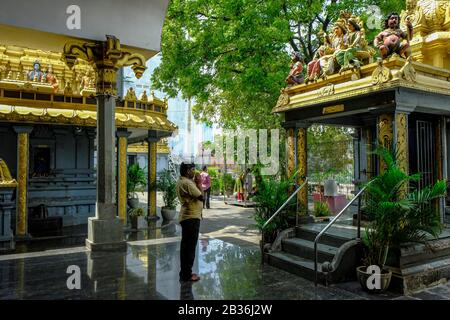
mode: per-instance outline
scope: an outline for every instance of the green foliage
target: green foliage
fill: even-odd
[[[365,211],[372,220],[367,229],[364,238],[364,242],[368,249],[367,259],[366,263],[384,266],[390,248],[395,248],[406,242],[424,241],[429,236],[437,237],[442,229],[439,215],[432,201],[445,195],[446,189],[446,181],[439,181],[434,185],[425,187],[419,190],[411,187],[407,193],[405,186],[410,182],[418,181],[421,174],[408,175],[400,169],[396,161],[397,156],[384,148],[377,148],[375,152],[387,164],[384,172],[370,181],[367,186],[367,197]]]
[[[328,206],[327,203],[319,201],[314,203],[314,216],[319,217],[325,217],[330,215],[330,211]]]
[[[217,168],[208,167],[208,173],[210,177],[211,181],[211,193],[214,194],[219,194],[221,189],[220,188],[220,178],[219,173]]]
[[[390,1],[386,0],[285,0],[257,1],[229,0],[172,0],[169,6],[162,37],[162,62],[151,77],[155,87],[175,98],[180,90],[185,98],[192,98],[195,103],[193,110],[197,118],[208,123],[216,122],[225,128],[247,127],[252,128],[278,128],[281,120],[279,115],[270,113],[275,105],[286,76],[289,72],[291,50],[300,52],[307,61],[311,60],[319,45],[319,40],[316,35],[321,30],[331,31],[331,26],[342,9],[359,14],[366,12],[368,5],[379,5],[384,16],[390,11],[400,11],[404,4],[403,0]],[[367,30],[370,38],[380,30]]]
[[[352,176],[351,167],[353,164],[353,154],[352,149],[353,139],[351,135],[352,129],[341,127],[324,126],[320,125],[315,125],[309,128],[307,137],[308,153],[308,169],[311,179],[320,183],[328,178],[345,177]]]
[[[286,205],[282,212],[281,212],[268,224],[264,230],[261,229],[266,222],[287,200],[294,190],[293,188],[296,175],[295,173],[293,176],[288,179],[282,178],[278,180],[274,179],[262,179],[258,186],[258,191],[252,200],[256,203],[254,218],[256,222],[256,227],[261,231],[263,231],[270,235],[274,235],[277,232],[290,227],[290,218],[295,218],[296,210],[296,197],[294,197],[290,203]]]
[[[178,200],[176,190],[176,182],[173,178],[170,171],[164,168],[159,174],[159,178],[156,185],[159,191],[163,191],[163,199],[165,206],[171,209],[175,209],[177,204],[178,204]]]
[[[147,184],[147,178],[145,172],[142,168],[140,168],[139,164],[133,164],[128,167],[127,178],[127,191],[128,197],[135,197],[136,192],[143,192],[144,189]]]
[[[221,180],[221,189],[224,194],[231,194],[233,193],[234,185],[235,182],[231,174],[227,173],[226,173],[222,175]]]
[[[133,208],[128,211],[128,213],[130,218],[134,218],[140,216],[145,216],[145,212],[143,208]]]

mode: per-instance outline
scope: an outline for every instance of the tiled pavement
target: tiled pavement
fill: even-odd
[[[260,254],[258,249],[226,243],[220,240],[204,237],[199,240],[194,268],[203,278],[197,283],[182,283],[178,282],[179,260],[179,238],[175,238],[129,242],[126,253],[107,253],[94,256],[81,247],[53,251],[41,256],[37,253],[5,256],[0,256],[0,299],[143,299],[199,300],[234,299],[269,300],[284,299],[326,300],[409,299],[450,299],[450,285],[443,285],[417,293],[407,297],[390,293],[378,295],[363,292],[358,283],[352,282],[326,287],[322,286],[314,287],[313,283],[299,277],[260,263]],[[67,281],[71,274],[65,273],[70,265],[79,266],[81,273],[81,289],[68,290]]]

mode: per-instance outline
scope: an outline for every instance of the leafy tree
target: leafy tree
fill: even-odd
[[[289,51],[298,51],[309,61],[319,46],[319,40],[315,35],[321,30],[329,31],[329,27],[338,16],[341,10],[351,11],[367,19],[367,7],[374,4],[379,6],[383,14],[393,11],[401,11],[404,0],[270,0],[218,0],[213,2],[208,0],[172,0],[163,29],[162,46],[162,63],[155,71],[152,77],[156,88],[164,91],[171,96],[176,96],[180,90],[185,98],[193,98],[196,104],[193,109],[195,115],[199,120],[209,123],[215,122],[226,128],[246,127],[251,128],[271,128],[278,127],[282,117],[270,113],[276,103],[280,89],[284,87],[284,80],[289,71]],[[367,30],[370,39],[379,30]]]

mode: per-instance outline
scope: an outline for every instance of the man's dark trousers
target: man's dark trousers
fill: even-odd
[[[200,223],[200,219],[187,219],[180,222],[182,229],[182,237],[180,249],[180,257],[181,269],[179,274],[181,280],[185,281],[190,279],[192,274],[192,267],[194,263],[195,257],[195,253],[198,240]]]
[[[210,209],[210,194],[211,188],[207,188],[209,189],[203,191],[203,198],[204,196],[203,204],[203,208],[205,208],[205,204],[207,209]]]

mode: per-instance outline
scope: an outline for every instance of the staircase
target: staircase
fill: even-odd
[[[344,225],[334,225],[322,237],[318,245],[318,280],[323,283],[327,280],[327,282],[338,282],[354,278],[357,261],[357,243],[355,239],[357,232],[356,227]],[[299,226],[293,230],[292,237],[288,236],[281,240],[281,247],[265,253],[265,261],[270,265],[300,276],[309,280],[314,281],[315,277],[314,262],[314,240],[319,233],[326,225],[325,223],[313,223]],[[322,268],[325,262],[329,262],[324,269],[329,270],[327,277]]]

